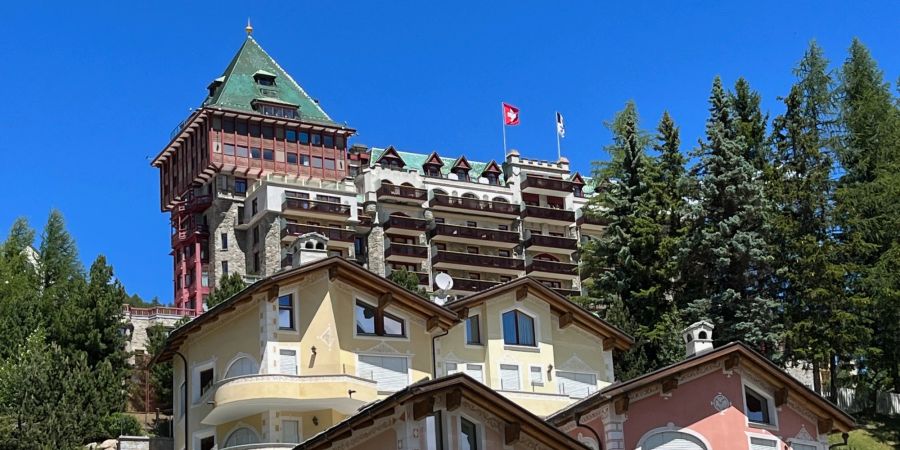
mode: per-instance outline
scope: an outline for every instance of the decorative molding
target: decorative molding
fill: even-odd
[[[368,349],[362,350],[358,350],[357,353],[387,354],[390,355],[401,355],[406,356],[410,353],[403,353],[384,341],[380,341],[379,343]]]
[[[330,352],[333,347],[335,339],[334,334],[331,325],[328,325],[324,331],[317,338],[324,343],[327,347]]]
[[[678,377],[680,385],[704,376],[716,371],[723,365],[721,360],[717,360],[710,363],[693,367],[680,373]]]
[[[585,436],[580,431],[577,436],[577,440],[588,447],[593,450],[599,450],[599,445],[596,441],[596,439],[592,437]]]
[[[806,430],[805,425],[806,424],[801,424],[801,429],[800,429],[795,437],[795,439],[799,440],[810,441],[815,441],[815,440],[811,434]]]
[[[743,368],[738,369],[734,369],[741,375],[741,377],[760,387],[768,392],[773,392],[776,390],[774,386],[768,382],[757,376],[750,371]]]
[[[644,399],[652,396],[658,393],[661,393],[661,386],[659,383],[655,383],[644,387],[640,389],[635,390],[628,393],[628,397],[630,401],[636,401]]]
[[[801,416],[806,419],[813,424],[818,424],[818,417],[810,410],[800,403],[792,396],[788,396],[787,406]]]
[[[723,394],[720,391],[712,400],[710,403],[715,410],[722,414],[729,408],[732,406],[732,402]]]
[[[465,399],[463,399],[462,404],[463,408],[471,415],[477,418],[477,420],[487,428],[498,433],[502,433],[505,422],[497,418],[496,416],[485,411],[476,405]]]
[[[392,416],[381,419],[375,420],[373,424],[363,430],[354,430],[348,438],[331,442],[331,448],[335,450],[347,450],[353,448],[357,448],[366,441],[383,432],[388,428],[394,426],[396,419]],[[394,434],[398,436],[398,444],[403,441],[400,434],[396,429]]]

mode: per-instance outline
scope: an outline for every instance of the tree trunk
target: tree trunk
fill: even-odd
[[[830,391],[831,401],[837,405],[838,399],[838,394],[837,377],[838,373],[837,362],[837,355],[832,354],[829,359],[830,383]]]
[[[812,363],[813,379],[813,383],[814,391],[821,396],[822,392],[822,384],[820,375],[821,369],[819,361],[814,359]]]

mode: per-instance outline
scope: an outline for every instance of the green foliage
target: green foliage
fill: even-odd
[[[153,394],[161,410],[167,410],[172,408],[172,404],[173,394],[172,390],[173,384],[173,371],[171,362],[153,364],[150,369],[150,383]],[[147,328],[147,353],[153,357],[157,355],[164,349],[166,340],[171,331],[190,321],[190,317],[185,316],[179,320],[174,324],[174,328],[170,328],[163,325],[155,325]]]
[[[211,308],[219,304],[244,289],[246,285],[241,275],[235,272],[223,277],[211,294],[207,298],[207,306]]]
[[[420,281],[418,276],[416,273],[408,271],[404,268],[392,271],[388,277],[392,281],[409,291],[414,293],[424,298],[428,298],[426,292],[420,285]]]
[[[122,413],[115,413],[106,416],[101,419],[99,426],[103,436],[117,437],[122,435],[133,436],[137,436],[144,435],[143,428],[139,420],[133,416]]]

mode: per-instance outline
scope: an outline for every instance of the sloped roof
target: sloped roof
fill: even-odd
[[[331,124],[335,123],[328,115],[278,63],[260,47],[253,37],[248,36],[222,75],[222,85],[217,88],[214,94],[204,99],[203,106],[250,112],[254,112],[252,105],[253,100],[264,100],[298,106],[302,118]],[[256,84],[255,77],[258,73],[275,77],[275,86],[264,86]]]
[[[400,151],[396,153],[403,159],[406,168],[415,168],[420,174],[424,175],[424,171],[423,166],[428,160],[434,152],[428,154]],[[489,163],[473,161],[466,158],[466,161],[470,167],[470,173],[473,179],[481,176],[484,170]],[[382,155],[388,149],[372,147],[371,150],[370,167],[375,165]],[[446,163],[440,168],[443,175],[449,174],[451,170],[462,156],[454,159],[454,164],[449,164]]]

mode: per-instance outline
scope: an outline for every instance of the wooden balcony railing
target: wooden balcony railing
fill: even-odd
[[[600,226],[604,226],[608,225],[608,221],[597,213],[582,210],[582,215],[578,218],[578,225],[587,224]]]
[[[542,272],[562,274],[569,274],[576,275],[577,264],[553,261],[541,260],[534,259],[528,266],[526,271],[529,273],[536,272]]]
[[[521,185],[522,192],[530,188],[558,191],[563,192],[572,192],[573,183],[572,182],[560,179],[552,178],[547,178],[531,176],[527,176]]]
[[[573,238],[569,238],[565,237],[544,235],[532,234],[529,239],[526,240],[525,245],[526,248],[534,246],[545,247],[567,250],[577,250],[577,240]]]
[[[429,231],[429,237],[442,236],[464,238],[490,242],[517,243],[520,241],[519,233],[510,231],[461,226],[446,224],[437,224],[435,228]]]
[[[425,231],[428,222],[424,219],[420,219],[402,216],[389,216],[388,220],[384,223],[383,227],[385,231],[392,228],[407,230],[421,231]]]
[[[385,250],[385,257],[396,256],[402,256],[423,259],[428,258],[428,247],[421,245],[415,245],[395,243],[392,242]]]
[[[549,208],[527,205],[522,209],[522,218],[530,218],[550,220],[570,222],[575,222],[575,215],[574,211],[562,209]]]
[[[184,229],[179,230],[172,234],[172,245],[176,244],[180,242],[184,242],[197,235],[204,236],[208,235],[209,229],[206,224],[196,224],[198,225],[189,226]]]
[[[470,292],[479,292],[498,285],[500,282],[459,278],[453,277],[453,286],[452,290]],[[436,285],[434,289],[438,289]]]
[[[288,223],[281,229],[281,237],[298,236],[312,232],[319,233],[327,237],[329,240],[343,242],[354,242],[356,234],[354,230],[351,230],[339,228],[325,227],[301,224]]]
[[[285,198],[282,204],[282,209],[285,211],[289,210],[315,212],[345,217],[351,217],[351,206],[338,203],[287,196],[287,191]]]
[[[519,206],[516,204],[483,200],[470,198],[456,197],[444,195],[435,195],[431,201],[431,206],[442,206],[469,210],[502,214],[515,215],[519,214]]]
[[[464,264],[473,266],[514,270],[524,270],[524,261],[520,259],[505,257],[444,251],[438,251],[432,260],[433,264],[443,263],[458,264]]]
[[[382,184],[376,192],[376,196],[380,200],[385,197],[396,197],[418,201],[424,202],[427,198],[427,190],[407,186],[387,184]]]

